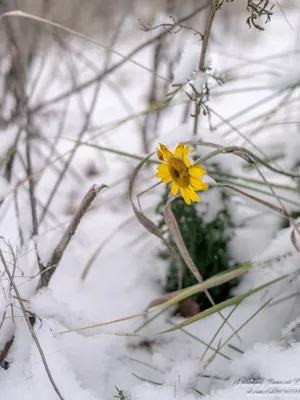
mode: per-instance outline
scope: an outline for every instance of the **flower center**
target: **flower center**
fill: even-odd
[[[188,168],[186,166],[183,161],[174,158],[170,160],[169,161],[169,169],[172,179],[179,187],[186,188],[189,186],[190,182],[190,177],[188,172]]]

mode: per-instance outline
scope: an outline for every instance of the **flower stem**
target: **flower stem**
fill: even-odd
[[[208,47],[208,44],[212,27],[212,26],[217,9],[218,4],[218,0],[211,0],[211,4],[209,14],[205,31],[203,38],[201,54],[200,53],[199,70],[204,72],[205,68],[205,60]],[[195,113],[194,120],[193,135],[196,136],[197,134],[198,129],[198,125],[199,111],[197,101],[195,103]]]

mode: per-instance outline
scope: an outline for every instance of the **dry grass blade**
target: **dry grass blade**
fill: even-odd
[[[289,219],[291,224],[294,228],[293,232],[297,232],[299,239],[300,237],[300,230],[298,224],[297,224],[289,213],[287,209],[284,204],[280,198],[276,193],[274,189],[269,183],[265,177],[256,164],[255,163],[255,167],[262,179],[269,188],[272,194],[277,200],[281,207],[281,208],[285,213]],[[292,243],[298,251],[298,248],[295,241],[292,240]]]
[[[147,309],[160,305],[164,304],[164,308],[168,308],[179,303],[179,302],[188,298],[205,290],[206,289],[210,289],[223,284],[244,274],[252,268],[258,266],[258,264],[250,263],[241,266],[232,268],[232,269],[216,275],[206,280],[201,283],[196,284],[184,289],[179,290],[159,297],[150,302]]]
[[[151,322],[158,317],[165,311],[169,308],[190,297],[200,292],[204,292],[211,288],[215,287],[231,280],[243,274],[253,267],[258,265],[257,264],[249,263],[250,264],[243,265],[237,268],[235,267],[228,271],[223,272],[212,277],[203,282],[189,287],[185,289],[180,290],[155,299],[148,305],[147,310],[152,307],[158,307],[152,311],[160,310],[157,314],[141,324],[134,332],[138,332]]]
[[[3,157],[4,158],[0,159],[0,168],[1,168],[10,161],[11,161],[12,157],[15,155],[16,151],[16,146],[14,143],[6,152]]]
[[[58,161],[62,159],[69,154],[70,154],[70,151],[68,151],[57,157],[52,161],[47,162],[47,163],[40,168],[33,172],[31,175],[19,180],[4,196],[0,198],[0,201],[3,201],[6,197],[15,192],[22,186],[28,182],[33,179],[38,175],[43,172],[49,167],[53,165]]]
[[[268,299],[265,303],[260,306],[257,311],[250,316],[238,329],[238,331],[242,330],[254,317],[260,313],[263,309],[269,305],[272,300],[273,299]],[[225,342],[221,343],[223,344],[218,347],[218,353],[219,353],[221,349],[225,347],[229,342],[232,339],[233,335],[232,335],[227,338]],[[209,359],[207,364],[205,368],[206,369],[208,365],[212,362],[217,354],[217,352],[214,353]]]
[[[237,146],[223,146],[211,143],[209,144],[218,149],[195,160],[195,163],[202,163],[215,156],[221,154],[229,154],[231,153],[242,158],[246,161],[251,164],[257,163],[262,165],[272,171],[276,173],[296,179],[300,178],[299,174],[290,173],[273,167],[268,163],[261,159],[256,155],[252,152],[243,147]],[[207,145],[207,143],[203,142]],[[202,143],[197,143],[200,144]]]
[[[45,286],[47,286],[56,268],[62,257],[64,252],[72,237],[75,233],[78,226],[82,218],[100,191],[107,186],[103,184],[101,186],[97,185],[93,185],[89,190],[83,199],[78,209],[72,219],[68,227],[65,232],[60,241],[54,250],[42,274],[41,275],[41,279],[39,283],[38,288]]]
[[[169,195],[169,198],[166,204],[164,212],[165,219],[169,229],[171,235],[181,255],[187,266],[194,276],[199,283],[203,283],[203,279],[189,254],[181,235],[180,230],[174,215],[171,209],[171,203],[174,198],[172,195]],[[204,292],[211,304],[215,307],[215,302],[210,294],[206,288]],[[235,333],[235,330],[226,319],[226,322]],[[219,312],[220,317],[225,321],[225,317]]]
[[[79,331],[104,326],[137,318],[147,316],[151,313],[158,311],[160,314],[170,307],[177,304],[178,302],[207,289],[215,287],[245,273],[250,269],[258,265],[259,264],[248,263],[250,264],[243,265],[237,268],[233,268],[229,271],[216,275],[200,284],[197,284],[190,287],[170,294],[170,298],[166,299],[160,306],[154,304],[151,306],[152,310],[149,310],[150,306],[148,306],[146,311],[121,318],[101,323],[83,327],[71,330],[64,331],[59,333],[60,334]],[[142,327],[138,327],[135,332],[139,331]],[[144,322],[142,326],[145,326]]]
[[[153,300],[148,304],[147,309],[148,310],[151,308],[164,304],[169,301],[175,298],[179,295],[183,293],[186,293],[186,289],[179,289],[181,290],[174,291],[158,297]],[[199,285],[194,285],[189,288],[193,288]]]
[[[138,210],[138,209],[134,203],[133,198],[133,189],[135,181],[136,178],[138,173],[142,167],[155,153],[154,152],[150,154],[139,163],[134,169],[131,175],[129,182],[129,194],[131,203],[135,214],[141,224],[150,232],[161,239],[164,240],[162,234],[155,224],[148,218],[147,218],[145,214]]]
[[[164,209],[164,217],[171,235],[180,253],[186,264],[198,282],[201,283],[203,282],[203,279],[194,263],[189,254],[182,238],[179,227],[176,220],[174,215],[171,209],[171,203],[173,199],[169,194],[169,198]]]
[[[228,315],[226,316],[224,321],[223,322],[216,331],[214,335],[213,334],[201,358],[202,361],[216,338],[221,331],[223,327],[226,322],[232,315],[239,305],[241,303],[237,303],[232,309]],[[216,351],[215,350],[215,355],[219,354],[219,345]]]
[[[150,310],[152,311],[147,311],[139,313],[109,321],[101,323],[74,329],[63,331],[58,333],[59,335],[62,334],[68,333],[81,331],[89,329],[96,328],[113,324],[121,322],[126,321],[140,317],[147,315],[147,314],[156,311],[154,310]]]
[[[88,80],[80,84],[76,88],[72,88],[62,93],[57,95],[51,99],[37,105],[29,111],[33,113],[37,111],[52,104],[52,105],[74,94],[74,92],[78,92],[90,86],[96,82],[103,79],[104,77],[113,72],[123,65],[128,61],[130,61],[153,74],[156,72],[132,60],[135,55],[144,49],[159,41],[168,34],[168,31],[164,31],[139,45],[126,56],[118,54],[122,59],[114,64],[106,70],[102,72],[95,77]],[[52,25],[69,32],[86,40],[91,41],[100,46],[102,45],[83,35],[80,35],[77,31],[70,30],[62,25],[56,24],[45,19],[17,11],[12,11],[12,12],[0,15],[0,19],[6,16],[13,16],[34,19],[38,20],[41,22]],[[180,19],[177,24],[187,21],[207,8],[210,4],[209,0],[204,4],[202,4],[187,15]],[[165,78],[159,77],[165,80]]]
[[[285,218],[289,219],[290,221],[290,217],[286,212],[286,211],[279,207],[275,206],[275,205],[250,194],[245,192],[240,189],[239,189],[232,185],[220,183],[215,186],[220,186],[229,188],[255,201],[260,203],[276,212],[280,214]]]
[[[141,161],[134,169],[131,175],[129,182],[129,194],[131,203],[135,214],[140,223],[151,233],[161,239],[168,249],[175,260],[178,267],[178,271],[182,271],[183,266],[180,258],[176,252],[175,252],[170,244],[163,236],[161,232],[157,226],[142,212],[138,209],[134,203],[133,198],[133,189],[136,177],[138,173],[142,167],[155,153],[154,151]],[[181,279],[178,283],[179,289],[181,288]]]
[[[225,308],[229,306],[234,305],[239,303],[246,298],[262,290],[267,287],[284,279],[290,276],[288,275],[284,275],[282,276],[255,288],[251,290],[244,294],[236,296],[220,303],[186,320],[172,328],[158,333],[159,334],[167,333],[175,330],[180,329],[195,322],[208,316],[216,313]]]
[[[291,234],[291,240],[294,246],[297,250],[299,252],[300,252],[300,248],[299,239],[298,240],[298,244],[297,241],[295,233],[298,232],[294,228]],[[294,224],[296,225],[299,230],[300,226],[300,222]]]
[[[223,353],[218,351],[218,349],[212,346],[208,343],[205,341],[194,335],[188,331],[182,328],[179,330],[191,338],[201,343],[206,347],[216,352],[221,356],[226,359],[230,361],[232,359]],[[170,325],[175,326],[176,324],[169,320],[167,321]]]
[[[128,61],[153,74],[153,71],[145,66],[135,61],[128,56],[124,55],[110,47],[106,46],[98,41],[91,38],[87,36],[60,24],[44,18],[31,14],[21,11],[16,10],[14,11],[6,12],[0,16],[0,20],[4,17],[16,17],[27,18],[27,19],[47,24],[54,27],[62,30],[68,33],[78,37],[94,44],[98,46],[106,49],[122,58],[123,60]],[[167,80],[165,77],[159,76],[162,80]]]

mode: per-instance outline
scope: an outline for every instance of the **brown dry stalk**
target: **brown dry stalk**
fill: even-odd
[[[133,198],[133,189],[136,177],[138,173],[142,167],[150,158],[155,152],[151,153],[138,164],[134,169],[130,178],[129,185],[129,194],[131,203],[135,214],[140,223],[151,233],[160,238],[169,250],[171,255],[174,259],[177,265],[178,271],[178,289],[182,289],[182,275],[183,267],[181,259],[178,255],[173,249],[171,245],[164,237],[162,233],[158,227],[140,210],[137,207],[134,203]]]
[[[213,23],[214,19],[218,6],[218,0],[212,0],[210,10],[206,27],[203,39],[202,45],[202,49],[200,57],[199,65],[199,69],[200,71],[204,71],[205,65],[205,61],[208,45],[209,40]]]
[[[209,40],[213,23],[218,6],[218,0],[211,0],[211,4],[209,14],[205,31],[203,37],[201,54],[200,55],[199,66],[199,70],[205,72],[205,62],[208,45]],[[199,120],[198,104],[196,100],[195,105],[195,112],[194,123],[193,132],[194,136],[196,136],[198,131],[198,118]]]
[[[169,195],[169,198],[164,209],[164,217],[170,233],[172,238],[174,241],[180,253],[186,264],[198,282],[198,283],[202,283],[203,279],[191,258],[182,238],[178,224],[174,215],[171,209],[171,203],[174,198],[173,196]]]
[[[83,199],[64,234],[56,247],[53,252],[50,259],[46,265],[42,274],[40,281],[38,285],[38,289],[42,287],[47,286],[61,259],[72,237],[75,233],[80,222],[82,218],[98,194],[103,188],[108,187],[104,184],[100,185],[93,185],[89,190]]]

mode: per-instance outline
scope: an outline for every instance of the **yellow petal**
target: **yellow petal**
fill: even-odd
[[[182,159],[184,163],[188,168],[191,164],[190,160],[188,158],[188,154],[190,150],[190,146],[186,146],[183,151],[182,155]]]
[[[207,183],[203,182],[200,178],[196,179],[197,178],[190,177],[190,183],[193,188],[193,189],[198,190],[207,190],[209,187]]]
[[[200,176],[204,176],[206,172],[204,168],[202,166],[197,164],[194,164],[189,167],[189,174],[192,176],[196,177]]]
[[[169,161],[170,160],[173,158],[174,158],[172,152],[168,150],[168,149],[165,145],[161,144],[160,145],[160,150],[162,153],[165,159]]]
[[[173,194],[175,197],[178,191],[179,186],[174,182],[173,183],[171,189],[172,196]]]
[[[169,169],[169,168],[168,164],[161,164],[157,167],[157,171],[163,176],[168,175],[170,174]]]
[[[164,160],[163,155],[163,154],[160,150],[156,148],[157,152],[157,156],[159,160],[163,161]]]
[[[175,151],[175,157],[178,159],[180,159],[181,156],[184,148],[184,143],[179,143],[176,148]]]
[[[166,175],[162,176],[159,172],[155,175],[156,177],[157,178],[162,180],[162,182],[167,183],[171,181],[172,179],[171,175]]]
[[[190,199],[189,190],[186,188],[180,188],[181,193],[184,200],[189,206],[190,204]]]
[[[193,188],[190,185],[189,190],[189,192],[191,200],[195,202],[200,202],[200,198],[198,196],[195,192]]]
[[[167,175],[169,176],[166,176],[162,178],[161,177],[162,182],[167,183],[171,181],[172,181],[172,179],[171,175]]]
[[[161,172],[157,172],[155,176],[157,177],[155,178],[163,178],[168,175],[166,174],[162,174]]]

